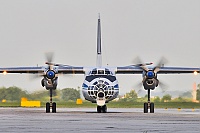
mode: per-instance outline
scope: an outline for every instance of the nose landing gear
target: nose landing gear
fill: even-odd
[[[144,103],[144,113],[148,113],[148,109],[150,109],[150,113],[154,113],[154,103],[151,103],[150,100],[150,89],[148,89],[148,102],[146,103]]]
[[[52,102],[52,94],[53,88],[51,88],[49,89],[50,93],[50,102],[47,102],[46,105],[46,113],[50,113],[50,109],[52,109],[52,113],[56,113],[56,103],[54,102]]]

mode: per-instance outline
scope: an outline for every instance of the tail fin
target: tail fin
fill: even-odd
[[[101,46],[101,30],[100,17],[100,13],[99,16],[98,21],[97,34],[97,67],[101,67],[102,65],[102,59]]]

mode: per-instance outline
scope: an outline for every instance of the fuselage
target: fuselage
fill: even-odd
[[[95,103],[99,100],[104,100],[106,103],[114,99],[118,96],[119,92],[119,87],[118,82],[114,73],[108,69],[106,68],[93,68],[92,70],[88,72],[85,76],[85,79],[82,86],[82,92],[85,99],[94,103]]]
[[[97,63],[96,68],[92,68],[88,70],[90,71],[86,71],[85,75],[85,79],[82,86],[82,92],[85,99],[94,103],[97,103],[98,106],[101,106],[101,108],[97,108],[98,112],[101,112],[103,109],[103,112],[106,112],[106,108],[105,103],[106,103],[114,99],[118,96],[119,92],[119,88],[117,78],[116,80],[115,72],[111,70],[107,67],[102,67],[102,61],[101,42],[101,30],[100,19],[100,15],[99,15],[97,31]]]

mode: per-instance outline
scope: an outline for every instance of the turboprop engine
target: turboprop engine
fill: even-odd
[[[48,69],[45,71],[44,72],[43,78],[44,77],[41,81],[41,85],[47,89],[47,90],[52,89],[56,89],[57,85],[58,75],[57,77],[57,72],[56,68],[50,67],[49,68],[51,69]]]
[[[142,82],[145,90],[152,89],[150,90],[154,90],[156,86],[157,87],[159,83],[159,79],[158,81],[157,76],[155,72],[150,70],[146,72],[145,73],[143,77],[143,81]]]

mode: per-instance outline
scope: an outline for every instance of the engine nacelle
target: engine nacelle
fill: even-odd
[[[149,89],[154,90],[156,86],[157,87],[159,83],[159,80],[155,78],[146,78],[143,82],[144,89],[147,90]]]
[[[57,85],[57,83],[58,77],[57,77],[53,79],[51,79],[43,78],[41,81],[41,85],[47,89],[47,90],[52,89],[56,89]]]

